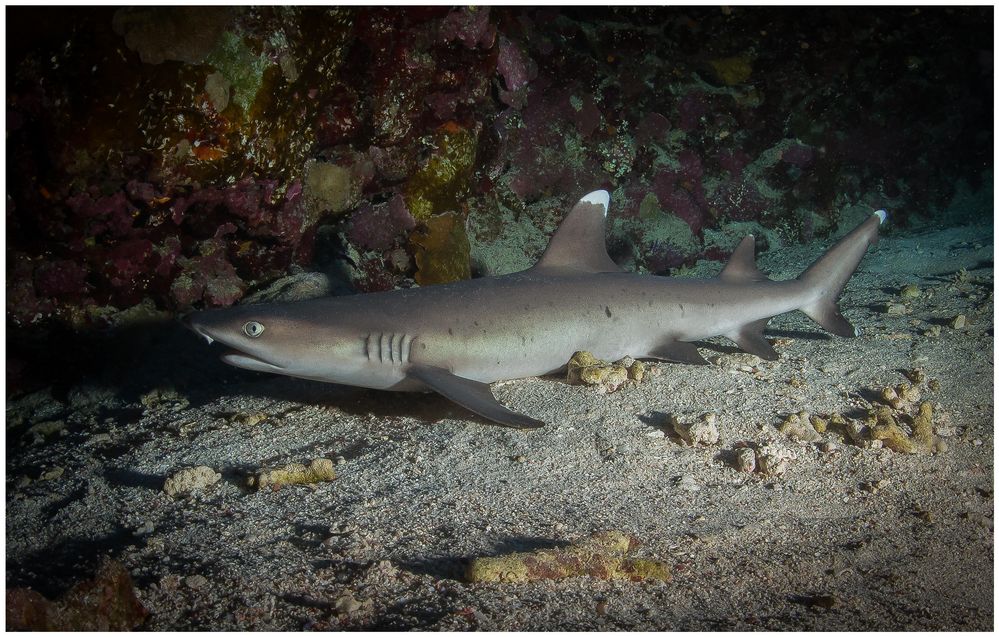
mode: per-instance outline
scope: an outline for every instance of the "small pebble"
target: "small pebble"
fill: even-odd
[[[951,328],[956,329],[962,329],[966,327],[967,323],[967,317],[963,314],[959,314],[951,320],[949,324]]]
[[[921,291],[917,285],[910,284],[901,288],[899,295],[902,299],[913,299],[917,298],[921,295]]]
[[[671,425],[678,436],[689,445],[711,445],[717,443],[720,437],[716,424],[717,419],[717,415],[713,413],[705,413],[696,422],[688,424],[680,423],[676,418],[671,416]]]
[[[928,337],[939,337],[941,333],[941,327],[938,325],[932,325],[926,330],[922,334]]]
[[[735,451],[735,467],[738,471],[746,473],[751,473],[755,471],[756,467],[756,455],[753,449],[749,448],[741,448]]]
[[[167,495],[172,496],[199,491],[216,483],[221,479],[221,474],[206,466],[180,469],[165,480],[163,490]]]
[[[888,315],[894,316],[905,315],[908,311],[904,304],[894,303],[886,304],[885,311]]]
[[[52,480],[60,478],[64,473],[64,468],[57,466],[43,473],[39,478],[39,480]]]
[[[874,494],[878,492],[885,487],[890,483],[887,479],[880,479],[876,481],[871,481],[861,484],[861,489],[866,492]]]
[[[87,443],[94,444],[98,444],[108,442],[111,440],[111,435],[106,432],[103,432],[92,435]]]
[[[203,588],[208,582],[207,578],[199,574],[195,574],[187,577],[184,579],[184,583],[188,588],[196,590]]]
[[[801,412],[789,415],[778,427],[778,430],[797,441],[804,442],[818,442],[822,437],[811,422],[810,415],[806,412]]]
[[[835,442],[831,441],[824,441],[819,444],[819,450],[824,453],[829,454],[837,452],[839,450],[839,446]]]
[[[785,473],[790,467],[791,461],[798,458],[794,451],[775,442],[770,442],[760,447],[756,452],[756,461],[760,471],[764,474],[772,476],[779,476]]]
[[[334,603],[334,609],[339,614],[348,614],[356,611],[361,608],[361,604],[352,594],[348,593],[337,598]]]
[[[686,475],[677,480],[677,486],[682,490],[690,492],[695,492],[701,489],[694,478],[690,475]]]

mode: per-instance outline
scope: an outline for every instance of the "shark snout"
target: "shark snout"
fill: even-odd
[[[215,339],[206,332],[201,324],[198,320],[198,316],[202,314],[201,312],[191,312],[180,317],[180,322],[187,328],[206,339],[209,345],[215,340]]]
[[[271,372],[279,372],[287,368],[288,363],[274,347],[266,345],[267,337],[259,342],[260,332],[252,334],[248,331],[251,324],[263,331],[264,324],[251,319],[247,321],[249,315],[235,314],[230,310],[193,311],[179,318],[181,323],[196,334],[204,338],[209,345],[217,343],[224,347],[219,359],[233,366],[246,369]]]

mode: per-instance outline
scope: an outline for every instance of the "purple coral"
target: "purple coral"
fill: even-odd
[[[39,264],[34,271],[34,284],[37,295],[41,297],[68,298],[78,298],[86,292],[86,280],[88,272],[84,266],[73,260],[58,260]]]
[[[101,267],[102,275],[125,301],[125,305],[130,305],[138,302],[145,291],[145,283],[144,276],[150,271],[154,269],[154,248],[152,242],[147,239],[130,239],[122,242],[112,248],[108,253]]]
[[[635,131],[635,140],[638,145],[643,146],[655,141],[656,142],[661,141],[665,138],[671,127],[670,121],[664,116],[655,112],[651,112],[641,119]]]
[[[687,256],[671,243],[655,240],[648,248],[645,252],[643,259],[646,269],[653,274],[667,274],[671,269],[681,267],[687,260]]]
[[[368,250],[386,250],[392,247],[398,239],[415,227],[415,221],[407,208],[403,197],[397,194],[387,202],[373,206],[365,205],[353,213],[347,235],[350,241],[356,245]]]
[[[709,111],[704,94],[699,91],[692,91],[683,97],[677,106],[678,116],[678,127],[682,130],[688,133],[692,132],[699,128],[701,124],[701,118],[705,116]]]
[[[499,98],[504,104],[517,108],[523,107],[526,97],[528,83],[533,80],[537,73],[536,67],[531,59],[523,53],[518,45],[512,42],[504,36],[500,34],[499,39],[497,66],[497,71],[504,81],[507,90],[499,88]]]
[[[591,94],[587,93],[580,99],[576,99],[570,98],[573,114],[572,120],[575,125],[578,132],[584,139],[589,138],[600,125],[601,115],[600,109],[598,108],[595,100]]]
[[[504,36],[500,35],[499,40],[499,57],[497,63],[497,70],[503,78],[508,91],[516,91],[527,85],[529,81],[529,75],[526,57],[521,51],[519,47]]]
[[[796,144],[784,150],[781,156],[781,160],[800,169],[805,169],[812,165],[815,158],[815,150],[810,146],[802,144]]]
[[[171,287],[171,294],[176,305],[182,309],[187,309],[202,301],[215,305],[229,306],[242,296],[246,286],[225,254],[224,245],[219,239],[203,243],[201,256],[191,258],[181,257],[178,261],[181,267],[181,273],[174,281]]]
[[[568,132],[565,125],[577,114],[571,102],[573,91],[569,89],[549,90],[550,79],[540,76],[531,86],[529,101],[523,112],[523,127],[511,127],[501,134],[510,134],[510,162],[517,169],[509,178],[509,187],[522,201],[531,201],[546,193],[585,193],[603,184],[606,178],[596,158],[586,154],[572,162],[551,162],[553,152],[564,152],[564,140]]]
[[[729,149],[720,152],[716,155],[715,160],[718,164],[732,176],[736,176],[742,173],[746,166],[751,163],[752,157],[742,149]]]
[[[466,48],[471,49],[478,47],[484,49],[491,49],[496,37],[496,27],[489,22],[490,12],[489,7],[463,7],[449,13],[442,22],[440,28],[440,38],[443,43],[459,39]]]
[[[77,220],[83,222],[87,229],[87,235],[94,236],[107,233],[117,237],[129,236],[133,233],[134,215],[137,209],[128,200],[124,192],[119,191],[110,196],[93,197],[88,193],[81,193],[67,198],[66,203]]]
[[[710,201],[712,207],[717,211],[719,215],[734,220],[749,220],[758,219],[768,208],[768,203],[754,183],[745,177],[733,177],[722,184],[712,195]]]
[[[704,192],[703,184],[704,168],[700,156],[691,149],[685,149],[677,155],[678,168],[661,171],[653,180],[652,189],[658,198],[662,209],[672,213],[684,220],[695,234],[699,234],[707,221],[708,202]]]

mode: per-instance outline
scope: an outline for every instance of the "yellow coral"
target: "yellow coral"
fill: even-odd
[[[456,214],[450,213],[429,218],[421,229],[413,233],[410,238],[415,250],[415,260],[417,265],[416,280],[422,286],[471,278],[470,255],[470,246],[463,220]]]
[[[427,161],[410,179],[406,186],[405,198],[408,209],[417,220],[427,220],[435,213],[459,210],[459,202],[463,200],[474,165],[477,143],[477,138],[472,132],[453,124],[441,126],[435,134],[432,143],[435,149]]]
[[[750,61],[744,57],[729,57],[712,60],[708,62],[715,76],[719,81],[727,86],[731,86],[743,83],[748,80],[752,72],[752,67]]]

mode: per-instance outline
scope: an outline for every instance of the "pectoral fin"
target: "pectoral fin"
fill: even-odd
[[[488,384],[460,377],[444,369],[430,366],[413,366],[408,374],[450,400],[485,418],[503,425],[520,429],[533,429],[545,426],[543,422],[513,411],[500,404],[493,395]]]

